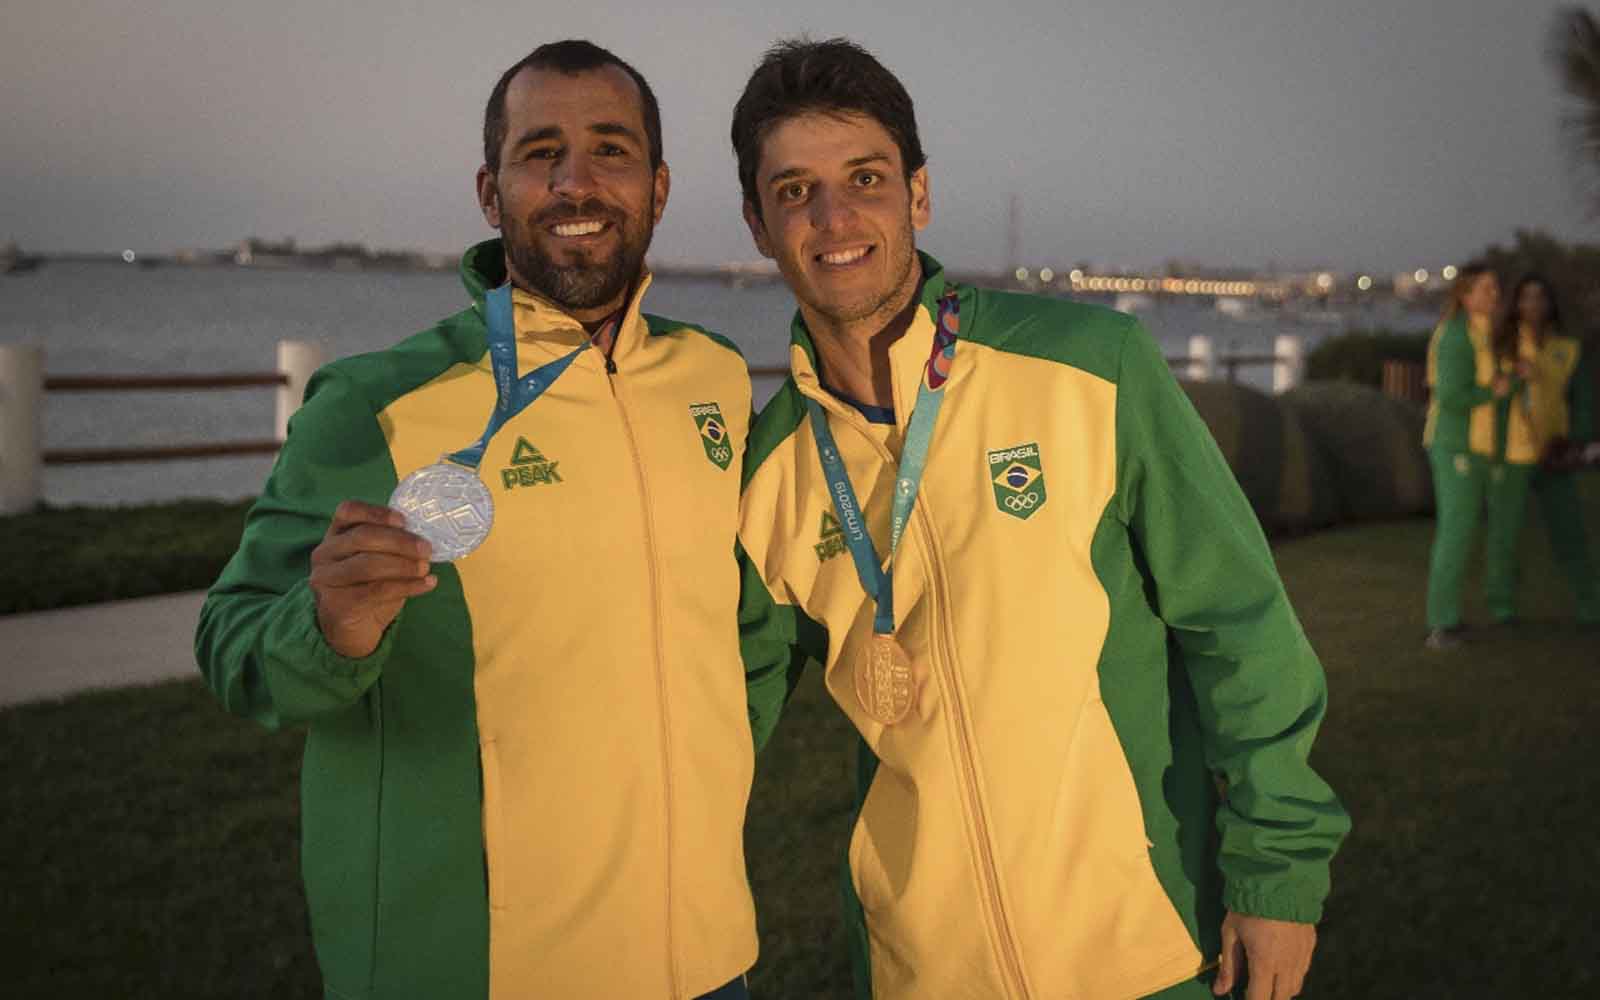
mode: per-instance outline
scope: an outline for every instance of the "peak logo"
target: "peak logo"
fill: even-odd
[[[558,469],[559,462],[549,460],[543,453],[524,438],[519,436],[510,459],[509,466],[501,470],[503,489],[507,491],[521,487],[564,483]]]
[[[842,526],[833,512],[829,510],[822,513],[818,541],[813,547],[820,562],[824,562],[844,552],[847,547]]]

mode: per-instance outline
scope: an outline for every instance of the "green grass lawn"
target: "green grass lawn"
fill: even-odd
[[[1600,636],[1569,625],[1570,599],[1551,569],[1543,541],[1530,535],[1524,626],[1480,635],[1464,650],[1442,655],[1422,649],[1420,618],[1430,520],[1349,527],[1279,544],[1283,576],[1330,676],[1331,706],[1315,758],[1354,816],[1355,830],[1339,858],[1307,998],[1600,997],[1596,912],[1600,912]],[[9,997],[301,997],[318,993],[296,866],[298,734],[267,734],[225,715],[198,684],[182,683],[0,711],[0,753],[7,775],[0,817],[0,935],[8,956],[0,994]],[[752,983],[762,999],[847,996],[849,975],[836,914],[839,857],[845,843],[853,769],[853,738],[812,675],[803,683],[758,771],[746,837],[762,929],[762,956]],[[1589,482],[1590,525],[1600,534],[1600,483]]]

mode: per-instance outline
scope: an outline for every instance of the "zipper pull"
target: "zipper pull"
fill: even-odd
[[[605,362],[605,371],[610,375],[615,375],[617,372],[617,368],[614,359],[607,355]]]

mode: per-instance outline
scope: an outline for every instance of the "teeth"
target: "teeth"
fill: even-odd
[[[831,265],[839,265],[851,263],[864,257],[870,248],[862,247],[858,249],[821,254],[821,260],[825,263]]]
[[[589,235],[600,232],[604,227],[604,223],[599,221],[587,222],[559,224],[553,227],[553,232],[559,237],[569,237]]]

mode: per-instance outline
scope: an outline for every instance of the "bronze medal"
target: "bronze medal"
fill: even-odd
[[[910,660],[905,650],[892,634],[873,634],[867,654],[857,659],[854,674],[855,691],[859,702],[868,716],[882,725],[889,726],[902,721],[916,701],[916,688]]]

